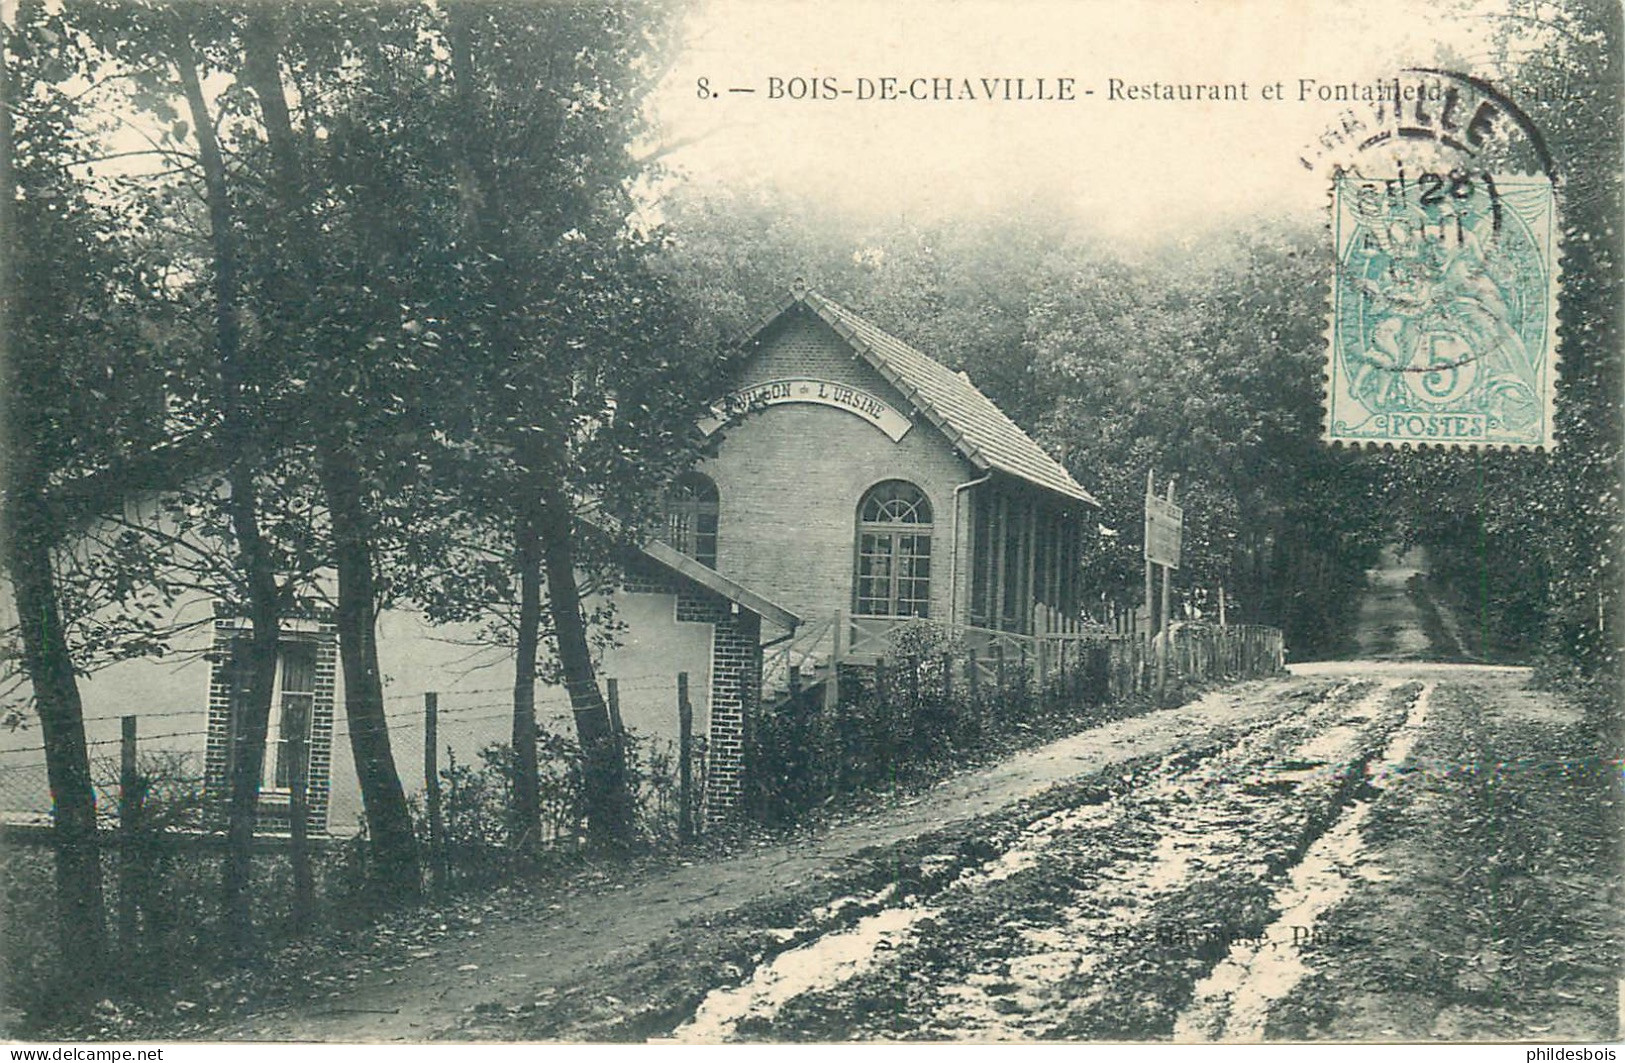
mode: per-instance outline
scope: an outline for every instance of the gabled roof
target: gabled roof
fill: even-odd
[[[978,469],[999,471],[1076,501],[1098,506],[1099,502],[1045,451],[966,378],[825,296],[807,289],[797,289],[751,333],[755,337],[796,306],[805,306],[838,334],[929,421]]]
[[[659,540],[651,540],[636,546],[638,553],[668,570],[697,584],[788,631],[795,631],[803,622],[801,617]],[[624,530],[622,523],[600,509],[595,501],[577,511],[576,518],[583,526],[612,535]]]
[[[793,631],[801,625],[802,619],[797,615],[725,576],[701,562],[689,557],[662,541],[652,540],[639,547],[641,554],[674,572],[708,589],[786,630]]]

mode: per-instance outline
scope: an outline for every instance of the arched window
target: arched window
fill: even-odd
[[[688,472],[680,476],[665,493],[664,503],[665,519],[665,541],[675,549],[712,568],[716,568],[719,501],[717,487],[711,479],[697,472]]]
[[[929,612],[932,517],[931,505],[920,488],[899,479],[877,484],[864,495],[858,507],[858,538],[855,613],[868,616],[927,617]]]

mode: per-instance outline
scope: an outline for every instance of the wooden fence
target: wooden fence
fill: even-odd
[[[1175,624],[1164,648],[1163,638],[1116,632],[1102,625],[1051,625],[1061,629],[1033,635],[968,626],[951,627],[927,620],[849,616],[843,613],[806,626],[795,638],[773,647],[764,655],[762,702],[768,706],[791,694],[791,689],[839,679],[838,665],[874,666],[947,652],[957,659],[955,667],[966,682],[992,683],[999,668],[1029,673],[1040,689],[1083,668],[1104,673],[1108,697],[1126,697],[1156,688],[1158,655],[1166,651],[1166,672],[1161,682],[1202,681],[1273,674],[1284,668],[1284,647],[1279,629],[1255,625]]]
[[[850,625],[860,652],[842,654],[838,665],[805,677],[795,665],[784,697],[764,702],[747,743],[747,810],[761,820],[788,820],[845,792],[891,783],[912,776],[929,776],[980,751],[995,749],[1010,735],[1057,731],[1142,710],[1160,686],[1273,675],[1284,668],[1281,632],[1268,627],[1179,625],[1164,642],[1099,632],[1028,636],[976,628],[951,629],[926,622],[891,622],[884,634],[865,617]]]

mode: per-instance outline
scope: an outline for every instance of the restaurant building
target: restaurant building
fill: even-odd
[[[649,650],[683,641],[685,625],[710,625],[709,656],[687,653],[689,674],[701,676],[709,752],[709,807],[721,809],[738,797],[746,714],[786,692],[786,667],[794,665],[803,684],[825,681],[839,664],[869,664],[886,654],[893,629],[914,620],[935,620],[946,630],[1039,635],[1076,630],[1082,619],[1081,557],[1099,504],[1069,473],[967,379],[815,290],[795,289],[750,332],[736,386],[701,427],[718,438],[713,454],[676,482],[668,493],[665,542],[650,545],[616,600],[618,614],[635,618],[622,645],[604,655],[604,676],[647,674]],[[651,705],[649,722],[657,724],[662,706]]]

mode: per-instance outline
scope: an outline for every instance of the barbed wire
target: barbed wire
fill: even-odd
[[[503,687],[483,688],[471,690],[443,691],[423,691],[412,693],[386,694],[383,699],[387,702],[411,699],[421,701],[426,693],[435,693],[443,697],[471,696],[501,693],[511,693],[514,685],[510,684]]]
[[[151,719],[187,716],[195,716],[204,709],[188,709],[158,712],[140,711],[133,713],[129,713],[95,716],[88,716],[84,718],[84,723],[117,721],[132,715],[140,719]]]
[[[383,701],[388,702],[407,700],[421,701],[430,692],[447,699],[495,694],[512,694],[513,686],[509,685],[501,687],[481,688],[470,690],[432,691],[385,695]],[[88,716],[82,718],[85,723],[118,721],[131,714],[142,719],[168,718],[195,715],[203,709],[178,709],[158,712],[146,711]],[[650,674],[626,677],[603,677],[617,681],[618,689],[647,689],[657,686],[675,686],[676,675]],[[452,711],[460,707],[441,704],[440,711]],[[400,716],[412,715],[411,711],[403,711]]]
[[[677,675],[649,674],[629,677],[604,677],[615,681],[617,691],[645,691],[655,689],[676,689]],[[120,721],[130,715],[140,720],[201,716],[208,712],[207,706],[192,709],[91,716],[83,719],[84,723]],[[386,696],[383,700],[422,699],[426,693],[437,693],[441,697],[449,699],[495,694],[512,694],[512,686],[441,692],[425,692]],[[455,718],[467,712],[493,708],[511,708],[512,703],[486,701],[473,704],[459,704],[454,701],[437,704],[437,716],[442,719]],[[141,742],[165,738],[207,736],[208,729],[137,735]],[[422,720],[425,709],[416,708],[383,714],[386,721]],[[568,694],[539,696],[535,701],[537,709],[570,705]],[[0,756],[44,751],[44,745],[0,749]],[[122,738],[87,740],[87,748],[121,744]],[[334,734],[349,733],[342,718],[336,721]],[[607,697],[607,683],[599,691],[599,697]],[[555,714],[554,718],[566,718],[567,714]],[[475,722],[465,716],[462,722]]]
[[[442,723],[463,724],[511,718],[512,703],[486,702],[439,710],[436,715]],[[137,743],[144,743],[163,739],[205,737],[210,733],[208,728],[137,735]],[[573,716],[568,700],[554,699],[538,699],[536,709],[561,708],[566,710],[537,715],[548,720],[566,720]],[[397,723],[396,731],[421,730],[422,716],[416,712],[385,714],[386,727],[388,721],[412,721],[403,725]],[[338,738],[360,732],[347,719],[336,719],[330,733]],[[1,756],[44,752],[44,745],[33,745],[0,750]],[[124,741],[121,737],[115,738],[88,740],[85,744],[88,749],[120,745]],[[468,716],[463,714],[486,709],[501,710],[478,716]],[[31,765],[0,765],[0,770],[9,767],[26,767]],[[165,715],[196,715],[195,713]]]

